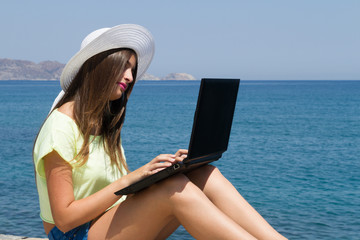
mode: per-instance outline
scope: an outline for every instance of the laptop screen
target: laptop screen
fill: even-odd
[[[197,105],[194,118],[192,133],[189,146],[189,154],[188,159],[191,160],[191,159],[218,153],[222,153],[227,150],[227,149],[236,102],[240,79],[202,79],[200,87]]]

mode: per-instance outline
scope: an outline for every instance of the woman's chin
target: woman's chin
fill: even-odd
[[[123,93],[122,91],[117,91],[117,92],[112,94],[110,98],[110,101],[112,101],[120,99],[122,97]]]

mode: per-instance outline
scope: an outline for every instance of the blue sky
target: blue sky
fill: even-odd
[[[0,25],[2,32],[0,39],[0,58],[8,58],[35,61],[54,60],[65,63],[78,51],[81,41],[89,32],[102,27],[109,27],[124,23],[134,23],[142,25],[149,29],[155,37],[156,51],[154,59],[147,73],[161,77],[174,72],[186,72],[199,79],[203,77],[238,77],[245,80],[360,80],[360,1],[356,0],[267,0],[223,0],[219,1],[205,0],[163,0],[138,0],[134,1],[106,0],[51,1],[39,0],[2,0],[0,6]]]

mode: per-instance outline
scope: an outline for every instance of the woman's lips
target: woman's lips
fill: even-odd
[[[119,82],[118,85],[120,86],[123,91],[125,91],[127,87],[127,84],[122,82]]]

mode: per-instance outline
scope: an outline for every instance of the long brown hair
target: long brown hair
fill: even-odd
[[[122,171],[122,166],[129,171],[121,149],[121,130],[124,122],[127,102],[135,82],[137,69],[137,65],[133,72],[133,79],[134,79],[120,99],[112,101],[109,100],[111,93],[116,85],[116,81],[121,78],[126,68],[126,65],[132,55],[136,56],[136,53],[130,49],[113,49],[98,54],[90,58],[84,63],[76,76],[73,80],[62,98],[54,108],[58,108],[65,103],[70,101],[74,101],[74,106],[73,111],[75,121],[79,128],[84,140],[84,142],[75,160],[81,165],[86,162],[89,156],[89,147],[92,135],[99,135],[103,141],[106,153],[110,156],[112,163],[116,164],[120,171]]]

